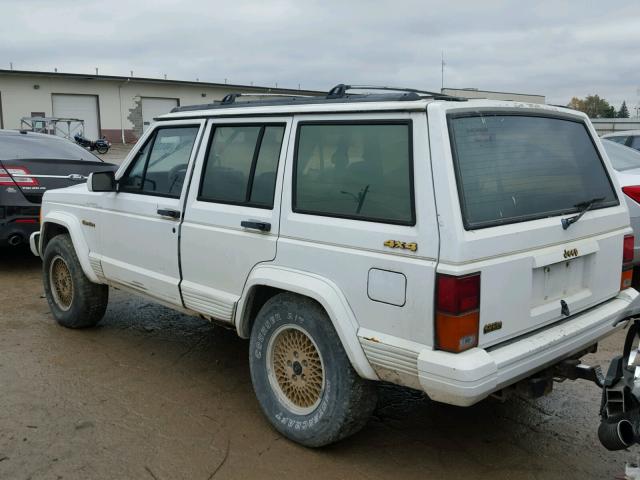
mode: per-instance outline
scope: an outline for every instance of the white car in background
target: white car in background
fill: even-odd
[[[630,222],[635,234],[634,255],[634,267],[640,263],[640,240],[638,236],[640,233],[640,152],[634,149],[620,144],[611,137],[605,136],[602,143],[615,171],[619,183],[624,193],[630,216]],[[640,131],[638,138],[640,141]]]
[[[604,135],[602,138],[621,144],[634,149],[640,151],[640,130],[630,130],[626,131],[616,132]]]

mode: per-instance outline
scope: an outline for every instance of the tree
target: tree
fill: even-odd
[[[610,118],[615,117],[616,113],[615,108],[610,105],[605,99],[601,98],[597,95],[589,95],[584,99],[580,99],[576,97],[573,97],[567,106],[585,113],[592,118]]]
[[[629,111],[626,104],[626,101],[623,101],[619,111],[618,110],[617,117],[620,118],[629,118],[630,116]]]

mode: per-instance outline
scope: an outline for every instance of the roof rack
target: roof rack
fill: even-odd
[[[408,88],[384,86],[362,85],[354,85],[338,84],[331,89],[327,94],[326,99],[345,98],[348,96],[348,91],[353,90],[367,90],[380,91],[403,92],[416,95],[416,99],[419,99],[421,95],[430,97],[436,99],[444,99],[452,101],[466,101],[467,99],[463,97],[458,97],[431,91]]]
[[[309,98],[312,96],[306,95],[289,94],[267,93],[230,93],[223,97],[223,98],[220,102],[221,105],[226,105],[235,103],[236,98],[241,97],[272,97],[305,98]]]
[[[334,87],[324,96],[318,96],[272,93],[229,93],[221,100],[216,100],[209,104],[182,106],[172,108],[171,113],[185,112],[202,110],[265,106],[304,105],[334,103],[358,103],[396,101],[414,101],[429,98],[438,100],[459,101],[468,101],[463,97],[453,96],[430,91],[407,88],[399,88],[384,86],[350,85],[340,84]],[[244,102],[237,102],[237,97],[263,97],[257,100],[248,100]],[[369,90],[372,92],[362,93],[348,93],[354,90]]]

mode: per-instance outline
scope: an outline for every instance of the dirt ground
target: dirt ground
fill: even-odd
[[[557,384],[552,394],[538,401],[514,400],[502,403],[492,400],[464,409],[433,403],[417,393],[389,387],[382,388],[382,398],[375,416],[362,432],[334,446],[318,450],[305,449],[280,437],[263,417],[253,393],[248,368],[248,343],[235,337],[234,333],[112,289],[109,310],[99,328],[81,331],[68,330],[54,324],[42,292],[39,260],[24,250],[4,250],[0,252],[0,479],[247,479],[251,478],[306,479],[346,478],[350,480],[398,478],[407,479],[612,479],[623,472],[625,462],[634,461],[638,451],[611,453],[600,447],[596,435],[599,392],[593,385],[582,381]],[[623,343],[621,334],[604,342],[594,360],[609,359]]]

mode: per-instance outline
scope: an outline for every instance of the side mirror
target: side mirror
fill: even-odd
[[[116,186],[115,175],[113,171],[106,171],[104,172],[94,172],[89,175],[87,182],[87,186],[89,191],[94,192],[116,192]]]

